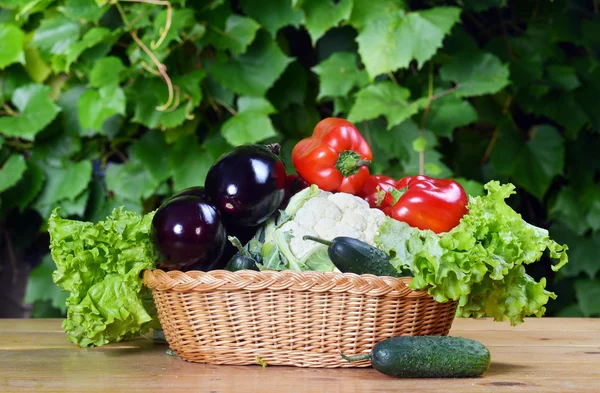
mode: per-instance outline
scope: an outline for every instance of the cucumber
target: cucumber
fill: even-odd
[[[343,358],[349,361],[370,360],[374,369],[388,376],[403,378],[457,378],[476,377],[482,375],[490,367],[490,354],[488,349],[482,344],[476,341],[460,337],[438,336],[408,336],[406,337],[395,337],[383,340],[377,343],[368,354],[351,357],[341,354]]]
[[[257,260],[261,258],[260,257],[252,253],[242,246],[241,242],[237,238],[232,236],[228,236],[228,240],[239,250],[235,255],[233,255],[224,268],[226,270],[232,271],[232,272],[240,270],[251,270],[260,271],[256,264]]]
[[[238,252],[230,259],[224,268],[226,270],[232,271],[232,272],[240,270],[251,270],[260,271],[256,264],[256,261],[252,258],[242,254],[241,252]]]
[[[385,252],[358,239],[349,237],[337,237],[330,241],[308,235],[303,237],[304,240],[312,240],[328,246],[328,255],[334,265],[343,273],[368,274],[383,276],[400,277],[401,275],[390,263],[390,259]]]

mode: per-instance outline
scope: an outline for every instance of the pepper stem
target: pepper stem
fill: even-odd
[[[346,150],[339,154],[335,167],[344,177],[348,177],[357,173],[362,166],[367,166],[371,164],[371,160],[366,160],[361,158],[360,154],[354,151],[350,150]]]
[[[341,351],[340,350],[340,355],[346,360],[350,362],[353,362],[365,360],[369,360],[371,359],[371,355],[368,353],[360,355],[352,356],[347,356]]]
[[[405,187],[399,190],[393,187],[391,187],[388,191],[392,196],[394,199],[393,205],[394,203],[395,205],[398,201],[404,194],[408,189],[408,187]]]
[[[303,240],[311,240],[325,245],[330,246],[334,243],[333,242],[323,239],[307,235],[305,235],[304,237],[303,235]]]
[[[252,258],[250,254],[243,246],[237,237],[233,236],[228,236],[228,240],[235,246],[242,255]]]

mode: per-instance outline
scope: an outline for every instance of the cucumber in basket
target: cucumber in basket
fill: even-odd
[[[390,258],[385,252],[358,239],[344,236],[337,237],[330,241],[316,237],[305,235],[302,240],[311,240],[328,246],[328,255],[334,265],[343,273],[368,274],[383,276],[400,277],[401,275],[390,263]]]
[[[356,356],[347,356],[341,353],[342,357],[349,361],[371,360],[372,367],[382,373],[390,376],[402,378],[460,378],[481,376],[490,366],[490,354],[488,349],[482,344],[476,341],[460,337],[438,336],[408,336],[406,337],[394,337],[380,341],[373,347],[370,353]]]

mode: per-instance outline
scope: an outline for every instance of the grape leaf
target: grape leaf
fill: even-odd
[[[275,106],[280,109],[286,108],[292,104],[304,105],[307,93],[308,77],[308,71],[297,61],[295,61],[287,67],[282,75],[268,92],[268,100],[274,103]]]
[[[501,126],[499,137],[492,153],[492,166],[497,173],[511,176],[526,190],[536,197],[541,200],[550,186],[552,179],[563,172],[565,150],[563,138],[554,127],[547,125],[542,125],[531,128],[529,141],[525,142],[511,126]]]
[[[584,126],[588,122],[588,118],[586,114],[576,101],[573,94],[565,94],[560,91],[552,91],[551,93],[538,99],[530,99],[524,102],[524,98],[518,100],[525,112],[541,114],[564,126],[567,130],[566,136],[570,139],[574,139],[578,136],[579,132]]]
[[[35,31],[31,44],[37,46],[43,55],[60,54],[66,51],[68,47],[76,42],[80,36],[80,27],[79,23],[61,15],[55,17],[43,19],[40,25]]]
[[[375,22],[384,18],[389,14],[397,13],[407,8],[405,0],[353,0],[353,7],[349,23],[357,29],[360,30],[369,22]]]
[[[600,316],[600,279],[580,279],[575,282],[575,290],[577,299],[580,307],[585,317]]]
[[[147,198],[151,196],[159,185],[159,182],[155,181],[143,163],[138,160],[131,160],[123,164],[116,164],[112,163],[107,165],[105,175],[107,189],[112,192],[118,197],[133,201],[139,201]]]
[[[561,269],[561,273],[567,276],[577,276],[584,272],[589,278],[594,278],[600,269],[600,264],[597,263],[598,259],[597,254],[600,247],[600,233],[593,234],[592,236],[579,236],[561,223],[553,223],[549,229],[551,237],[560,244],[566,244],[570,247],[567,252],[570,262]]]
[[[156,183],[160,183],[168,179],[170,175],[170,171],[168,158],[165,153],[169,148],[161,131],[155,130],[149,130],[133,145],[132,150],[136,160],[139,160],[148,171]]]
[[[179,139],[173,144],[168,152],[168,156],[173,180],[173,190],[179,191],[192,186],[200,186],[204,185],[204,181],[207,173],[216,158],[210,155],[206,149],[199,145],[194,135],[190,135]]]
[[[11,207],[15,206],[18,207],[20,212],[24,211],[40,192],[44,183],[44,174],[40,168],[34,163],[28,160],[27,165],[27,169],[17,184],[5,191],[2,195],[2,207],[5,208],[7,204]]]
[[[0,168],[0,193],[14,186],[21,179],[27,168],[26,162],[24,157],[20,154],[12,154],[4,164]]]
[[[501,8],[507,6],[507,0],[462,0],[463,6],[477,12],[485,11],[489,9],[494,7]]]
[[[46,127],[56,116],[60,110],[49,97],[50,87],[45,85],[37,84],[29,84],[20,87],[13,92],[12,99],[12,103],[20,112],[18,116],[10,116],[0,117],[0,133],[9,136],[17,137],[28,140],[33,140],[36,134]]]
[[[221,129],[221,133],[227,142],[234,146],[257,143],[258,142],[277,135],[277,134],[268,115],[276,112],[274,107],[264,98],[250,97],[240,97],[238,100],[238,114],[224,122]]]
[[[301,6],[305,14],[305,26],[308,31],[314,46],[318,39],[324,35],[330,29],[336,26],[341,22],[349,19],[352,11],[353,0],[304,0]]]
[[[477,181],[469,179],[463,178],[455,178],[454,180],[460,183],[467,195],[472,196],[483,196],[485,193],[483,184]]]
[[[21,29],[12,24],[0,23],[0,42],[2,43],[0,46],[0,70],[5,68],[9,65],[17,62],[24,63],[25,59],[24,57],[23,48],[26,36]]]
[[[61,10],[66,16],[72,19],[83,21],[89,21],[95,23],[97,23],[102,16],[106,13],[109,8],[88,0],[67,0]]]
[[[448,94],[432,101],[428,114],[425,120],[424,127],[432,131],[437,135],[443,137],[452,137],[454,129],[460,127],[465,126],[478,120],[478,115],[474,108],[468,101],[459,99],[452,94]]]
[[[263,96],[279,77],[283,72],[287,66],[293,59],[285,55],[278,46],[276,42],[265,32],[259,32],[254,42],[245,53],[236,59],[220,59],[210,66],[210,73],[214,79],[225,87],[241,95],[258,96]]]
[[[27,169],[23,174],[19,181],[13,186],[2,193],[2,201],[1,208],[5,211],[10,209],[13,207],[18,207],[20,212],[23,212],[40,192],[44,182],[44,175],[40,168],[30,160],[27,163]]]
[[[546,70],[548,75],[548,79],[557,87],[565,91],[570,91],[575,89],[581,85],[581,84],[574,68],[569,66],[563,65],[549,65]]]
[[[90,86],[100,88],[106,85],[114,85],[119,84],[123,76],[123,74],[126,69],[122,62],[118,57],[110,56],[102,59],[95,63],[90,73]]]
[[[311,69],[319,76],[320,84],[318,99],[325,97],[334,97],[345,96],[356,86],[362,87],[368,83],[368,76],[364,70],[359,70],[357,66],[357,54],[348,52],[337,52]]]
[[[364,21],[364,25],[359,28],[359,34],[357,40],[359,47],[359,53],[369,75],[372,79],[381,74],[408,67],[411,60],[415,59],[419,68],[436,53],[441,46],[444,37],[459,19],[460,15],[460,9],[456,7],[436,7],[427,10],[407,13],[400,9],[393,9],[377,18],[369,18]]]
[[[200,102],[202,98],[201,81],[205,78],[206,74],[200,70],[195,70],[187,74],[175,76],[172,81],[174,85],[180,87],[182,99],[176,109],[172,106],[166,110],[158,110],[157,107],[164,105],[168,99],[168,89],[164,82],[156,78],[151,79],[139,78],[133,86],[134,101],[135,105],[133,121],[145,125],[150,128],[155,128],[159,127],[163,129],[172,128],[183,124],[189,116],[191,112]]]
[[[68,291],[63,291],[52,281],[52,273],[56,270],[56,266],[49,252],[42,259],[41,263],[31,271],[27,285],[25,296],[23,302],[27,304],[39,301],[50,301],[52,306],[66,313],[66,300],[69,295]]]
[[[89,188],[77,196],[72,200],[64,199],[58,202],[57,205],[66,216],[72,216],[83,217],[85,213],[86,207],[89,199],[90,193]]]
[[[274,39],[279,29],[285,26],[298,26],[302,20],[304,16],[303,12],[292,8],[289,0],[272,0],[268,1],[260,0],[241,0],[240,5],[245,14],[251,17],[260,23],[271,35]]]
[[[78,101],[78,111],[79,119],[83,128],[90,128],[101,132],[105,120],[116,114],[125,115],[125,96],[123,90],[115,85],[108,85],[96,90],[89,90],[82,94]]]
[[[44,174],[46,181],[43,189],[34,203],[34,208],[45,218],[49,217],[51,210],[55,207],[55,203],[64,199],[73,200],[86,189],[90,181],[92,174],[92,166],[90,161],[81,161],[79,162],[64,162],[59,166],[54,166],[41,162],[38,163]]]
[[[348,120],[353,123],[376,118],[381,115],[385,116],[388,122],[388,129],[394,127],[413,115],[426,106],[428,101],[426,98],[421,98],[413,102],[408,102],[410,95],[410,91],[389,81],[385,81],[380,83],[369,85],[359,91],[356,97],[356,101],[352,107],[348,116]]]
[[[93,27],[86,32],[80,40],[73,44],[69,45],[64,53],[59,56],[53,57],[52,66],[55,72],[68,72],[71,66],[82,54],[86,50],[104,42],[109,42],[116,39],[120,35],[120,30],[117,29],[112,31],[104,27]]]
[[[260,26],[257,22],[250,18],[235,14],[231,14],[227,19],[225,23],[224,29],[212,34],[206,34],[206,38],[218,49],[229,50],[236,56],[245,52],[248,47],[253,41]]]
[[[568,186],[561,188],[555,201],[549,210],[549,214],[552,219],[557,220],[581,237],[589,228],[596,230],[600,227],[600,219],[598,216],[600,208],[600,188],[591,181],[585,187],[576,189],[572,187]]]
[[[376,143],[372,145],[381,150],[378,157],[383,157],[387,160],[391,159],[395,160],[399,160],[402,166],[402,176],[415,175],[419,173],[419,153],[413,149],[413,142],[420,137],[420,133],[419,128],[416,123],[409,119],[394,127],[388,130],[377,122],[369,122],[369,127],[365,134],[370,136]],[[423,136],[426,142],[426,148],[424,153],[425,163],[424,173],[429,176],[438,177],[447,177],[451,175],[451,171],[441,162],[442,154],[435,150],[437,143],[435,135],[430,130],[423,130]]]
[[[440,70],[440,76],[443,81],[454,82],[459,86],[455,93],[457,97],[479,96],[480,95],[496,93],[509,84],[509,70],[508,65],[502,63],[497,57],[490,53],[480,52],[475,53],[469,52],[464,52],[453,57],[450,62],[444,65]]]

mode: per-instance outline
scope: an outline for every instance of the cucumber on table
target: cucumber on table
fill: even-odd
[[[379,342],[374,346],[369,354],[354,356],[346,356],[342,352],[341,356],[348,361],[371,360],[372,367],[382,373],[390,376],[402,378],[462,378],[479,376],[488,370],[491,360],[489,350],[482,344],[476,341],[460,337],[440,336],[409,336],[405,337],[394,337]]]

